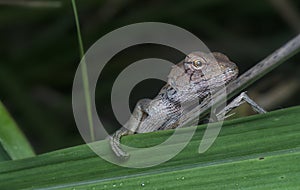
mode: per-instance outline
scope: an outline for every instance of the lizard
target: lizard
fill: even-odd
[[[109,138],[111,148],[117,157],[122,158],[126,158],[130,155],[121,148],[120,143],[122,136],[138,133],[145,133],[160,130],[174,129],[181,126],[180,119],[183,115],[185,113],[183,104],[188,104],[189,102],[198,101],[201,103],[204,99],[210,98],[211,93],[216,91],[236,78],[239,72],[237,65],[233,62],[224,54],[217,52],[210,53],[198,52],[194,52],[187,55],[183,61],[173,66],[168,76],[167,84],[163,87],[155,98],[151,99],[143,99],[137,102],[132,114],[127,123],[113,134]],[[226,115],[230,111],[241,104],[245,102],[249,103],[256,112],[261,113],[265,113],[266,111],[249,98],[245,92],[243,92],[230,103],[216,114],[217,120],[223,119],[221,117]]]

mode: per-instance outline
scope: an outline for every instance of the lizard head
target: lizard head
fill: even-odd
[[[217,88],[223,85],[228,83],[237,77],[238,73],[238,69],[235,63],[231,62],[228,57],[221,53],[216,52],[212,53],[194,52],[188,55],[187,55],[184,61],[173,67],[169,76],[169,83],[171,86],[181,88],[180,90],[186,90],[184,91],[193,90],[200,91],[206,88]]]
[[[187,55],[183,63],[184,65],[185,72],[189,75],[190,75],[191,82],[193,81],[206,80],[212,80],[216,82],[221,81],[225,82],[225,84],[226,84],[236,78],[238,74],[238,69],[235,63],[231,62],[228,57],[223,54],[218,52],[210,53],[196,52],[194,52],[188,55]]]

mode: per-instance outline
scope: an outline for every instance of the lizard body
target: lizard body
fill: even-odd
[[[174,129],[180,125],[180,119],[184,113],[184,108],[182,105],[199,100],[200,104],[204,99],[209,97],[211,92],[230,82],[238,76],[238,69],[235,63],[231,62],[228,57],[221,53],[216,52],[212,53],[194,52],[186,56],[185,60],[172,67],[169,75],[167,84],[165,85],[154,99],[143,99],[138,102],[128,122],[120,129],[113,134],[110,139],[110,143],[113,151],[119,157],[125,157],[130,156],[120,148],[120,140],[122,136],[135,133],[145,133],[159,130]]]

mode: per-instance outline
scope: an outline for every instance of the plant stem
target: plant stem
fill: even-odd
[[[76,4],[75,0],[72,0],[72,4],[75,18],[77,33],[80,51],[81,63],[81,68],[83,83],[84,89],[84,93],[86,104],[86,108],[88,119],[89,126],[90,136],[92,143],[95,139],[93,123],[92,114],[91,107],[92,109],[91,102],[91,98],[89,89],[89,85],[87,69],[86,60],[85,60],[83,44],[82,40],[81,33],[78,16]]]

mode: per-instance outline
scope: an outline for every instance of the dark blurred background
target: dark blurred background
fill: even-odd
[[[71,1],[34,1],[0,0],[0,98],[31,142],[37,153],[41,153],[76,145],[83,143],[75,124],[72,110],[71,97],[73,79],[80,60],[76,29]],[[300,1],[294,0],[255,0],[251,1],[229,0],[146,0],[142,1],[134,0],[77,0],[77,5],[82,32],[84,47],[86,51],[100,37],[113,30],[132,23],[152,21],[170,23],[183,28],[195,34],[213,51],[218,51],[225,54],[238,65],[242,73],[271,53],[300,32]],[[300,103],[299,94],[300,54],[292,58],[255,83],[248,89],[249,95],[263,107],[269,111],[297,105]],[[127,65],[142,58],[155,57],[167,59],[175,63],[183,58],[178,52],[166,47],[158,47],[154,45],[130,47],[116,55],[111,62],[119,63],[105,69],[99,80],[97,87],[96,98],[98,112],[104,122],[116,127],[116,122],[110,106],[110,90],[115,78]],[[131,109],[139,98],[146,97],[154,97],[164,83],[160,81],[147,80],[142,82],[134,88],[130,101]],[[237,110],[236,116],[253,114],[246,105]]]

